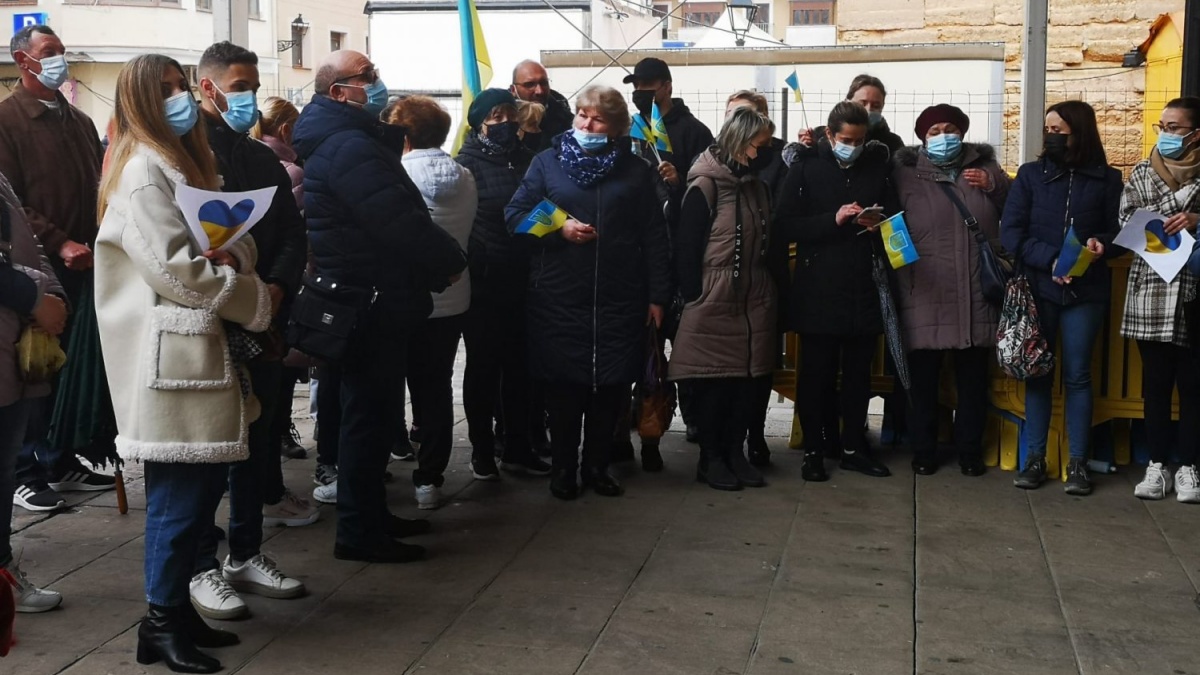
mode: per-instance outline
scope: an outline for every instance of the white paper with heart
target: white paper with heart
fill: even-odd
[[[201,251],[212,249],[225,250],[251,230],[265,215],[269,209],[278,188],[272,187],[243,192],[225,192],[202,190],[180,184],[176,190],[176,200]]]

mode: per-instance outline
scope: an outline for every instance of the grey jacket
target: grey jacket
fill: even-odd
[[[20,203],[7,179],[0,173],[0,208],[8,209],[12,228],[12,263],[15,268],[29,276],[38,286],[38,303],[46,293],[58,295],[65,298],[65,294],[47,258],[27,221]],[[0,407],[6,407],[22,399],[47,396],[50,392],[50,384],[27,385],[22,381],[17,368],[16,343],[29,320],[0,302]]]

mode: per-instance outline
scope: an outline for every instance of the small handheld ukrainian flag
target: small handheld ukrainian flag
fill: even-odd
[[[794,69],[792,73],[785,79],[785,82],[793,92],[795,102],[802,102],[802,94],[800,90],[797,71]]]
[[[644,118],[639,114],[635,113],[632,117],[632,124],[630,132],[630,136],[635,139],[649,143],[653,143],[653,132]]]
[[[1072,225],[1068,231],[1053,271],[1053,277],[1079,277],[1083,275],[1095,258],[1094,254],[1080,242]]]
[[[516,228],[515,232],[521,234],[530,234],[539,238],[562,228],[570,215],[546,198],[534,208],[523,222]]]
[[[902,211],[881,222],[879,227],[884,248],[890,264],[893,269],[898,269],[919,260],[919,256],[911,238]]]
[[[651,128],[653,134],[655,147],[660,151],[673,152],[670,140],[668,136],[666,128],[657,103],[652,105]]]

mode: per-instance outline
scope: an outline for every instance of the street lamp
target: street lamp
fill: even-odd
[[[292,31],[292,39],[285,41],[281,40],[277,42],[277,52],[283,52],[292,49],[301,43],[310,26],[299,13],[298,16],[290,24]]]
[[[757,14],[758,8],[753,0],[729,0],[726,5],[732,29],[735,35],[735,40],[738,47],[745,47],[745,38],[751,27]],[[744,23],[738,20],[738,14],[743,15]]]

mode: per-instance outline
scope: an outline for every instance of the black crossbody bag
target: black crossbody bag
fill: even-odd
[[[944,182],[938,182],[959,212],[965,225],[973,236],[978,246],[979,256],[981,288],[985,300],[994,305],[1001,305],[1005,297],[1007,285],[1013,274],[1013,264],[997,253],[983,234],[976,219],[951,185]]]
[[[353,288],[319,275],[306,275],[293,303],[286,331],[286,342],[297,350],[324,363],[334,365],[345,359],[356,330],[377,298],[378,292],[374,289]]]

